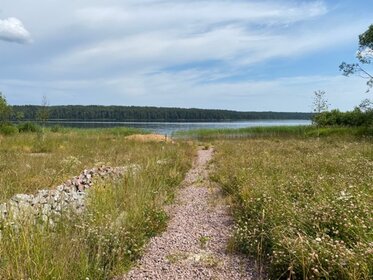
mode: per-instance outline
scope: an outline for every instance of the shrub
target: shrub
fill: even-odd
[[[0,125],[0,134],[7,135],[12,135],[18,133],[18,129],[14,125],[8,124],[2,124],[4,125]]]
[[[338,126],[359,127],[364,126],[368,127],[373,125],[373,110],[369,110],[365,112],[362,111],[358,108],[356,108],[352,111],[345,112],[341,112],[338,110],[333,110],[329,112],[324,112],[317,114],[312,118],[315,124],[322,127],[325,126]]]
[[[50,130],[51,132],[56,133],[61,132],[63,129],[63,127],[59,125],[55,125],[51,127]]]
[[[40,126],[37,125],[37,124],[30,122],[26,122],[18,125],[18,129],[20,133],[33,132],[40,132]]]

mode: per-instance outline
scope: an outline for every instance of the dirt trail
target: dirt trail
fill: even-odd
[[[227,245],[232,229],[232,219],[228,213],[228,207],[221,202],[219,189],[211,187],[208,178],[208,163],[212,158],[213,150],[198,150],[198,156],[192,168],[187,174],[183,184],[183,188],[178,192],[175,203],[169,210],[170,218],[167,230],[161,235],[152,239],[144,255],[137,266],[121,279],[231,279],[253,279],[251,266],[247,259],[227,252]]]

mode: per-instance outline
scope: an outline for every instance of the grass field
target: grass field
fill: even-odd
[[[81,215],[63,215],[55,226],[35,224],[26,221],[17,226],[4,222],[0,222],[0,279],[109,279],[116,275],[120,275],[129,268],[132,262],[140,256],[144,245],[150,237],[163,230],[167,222],[167,217],[163,209],[164,204],[171,202],[175,191],[190,166],[195,150],[193,146],[185,143],[146,143],[127,140],[125,136],[139,131],[113,130],[68,130],[58,133],[46,132],[42,141],[37,134],[19,134],[0,138],[0,195],[3,202],[16,193],[31,193],[38,189],[52,187],[79,173],[84,169],[103,164],[114,166],[121,166],[129,164],[137,164],[142,167],[138,173],[127,173],[122,180],[98,182],[89,192],[87,210]]]
[[[267,274],[273,279],[369,279],[373,273],[373,211],[373,144],[369,129],[294,127],[269,127],[234,130],[215,130],[180,133],[178,137],[205,140],[200,143],[206,146],[213,145],[216,151],[211,179],[221,185],[233,210],[235,226],[232,248],[254,257],[259,271],[264,278]],[[15,227],[11,224],[0,222],[0,279],[109,279],[126,271],[140,255],[149,238],[165,229],[167,218],[162,206],[171,202],[175,191],[191,164],[197,142],[141,142],[125,138],[140,131],[129,129],[100,129],[96,130],[58,129],[53,132],[49,129],[44,133],[22,133],[0,137],[0,201],[5,201],[17,193],[32,193],[36,190],[56,186],[85,169],[104,164],[112,167],[136,164],[142,167],[138,173],[127,173],[122,180],[99,181],[89,192],[87,209],[82,215],[62,216],[55,226],[43,225],[26,222]]]
[[[274,279],[370,279],[373,274],[373,214],[372,210],[373,198],[373,145],[371,140],[357,140],[329,137],[319,139],[291,137],[269,137],[243,140],[223,140],[212,142],[217,151],[214,163],[217,168],[211,178],[221,185],[232,203],[236,223],[234,243],[236,249],[255,257],[258,268],[264,276],[264,270]]]

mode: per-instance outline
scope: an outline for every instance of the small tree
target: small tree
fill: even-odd
[[[49,103],[47,97],[44,95],[43,94],[41,106],[37,112],[37,120],[41,122],[42,126],[42,139],[43,143],[45,139],[44,135],[46,122],[48,121],[49,115],[49,107],[48,109]]]
[[[325,96],[326,94],[326,92],[321,90],[316,90],[318,91],[314,91],[313,110],[315,114],[314,118],[313,116],[313,121],[314,125],[316,123],[317,128],[317,132],[318,138],[320,134],[319,127],[319,122],[318,118],[320,118],[321,113],[327,111],[329,106],[328,102]]]
[[[328,106],[329,106],[328,102],[325,96],[326,94],[326,92],[324,91],[318,90],[314,92],[313,111],[317,114],[328,110]]]
[[[45,95],[42,97],[42,101],[41,106],[37,112],[37,120],[41,122],[44,128],[45,125],[48,120],[49,116],[49,107],[48,109],[49,103],[46,96]]]
[[[0,92],[0,124],[4,124],[5,122],[9,121],[10,116],[12,111],[11,108],[8,104],[6,99],[4,95]]]

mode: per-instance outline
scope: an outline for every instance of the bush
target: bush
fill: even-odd
[[[8,124],[3,124],[1,125],[0,126],[0,134],[7,135],[12,135],[18,133],[18,129],[14,125]]]
[[[358,108],[356,108],[352,111],[345,112],[341,112],[338,110],[333,110],[329,112],[323,112],[315,115],[313,118],[314,123],[319,126],[340,126],[357,127],[361,127],[363,126],[368,127],[373,125],[373,110],[369,110],[365,112],[362,111]]]
[[[55,125],[51,127],[50,130],[51,132],[56,133],[61,132],[63,129],[63,127],[59,125]]]
[[[33,132],[40,132],[40,126],[39,126],[36,124],[31,122],[27,122],[18,125],[18,129],[20,133]]]

